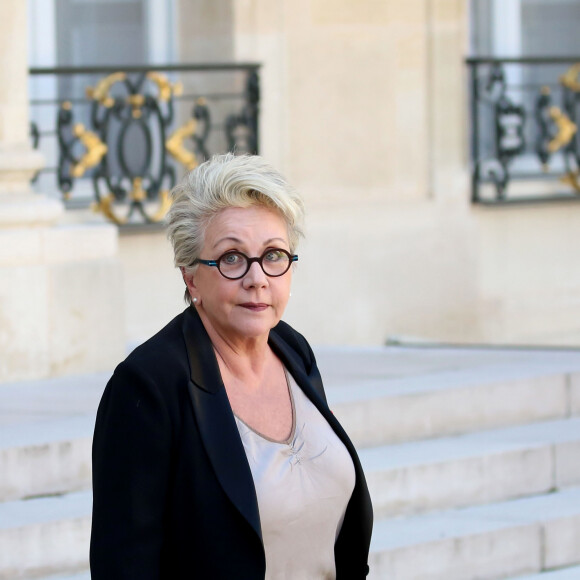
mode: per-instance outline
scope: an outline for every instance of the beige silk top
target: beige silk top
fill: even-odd
[[[335,578],[334,545],[342,524],[347,505],[355,485],[355,472],[351,457],[343,444],[317,409],[287,372],[287,376],[293,411],[293,426],[289,439],[283,442],[276,442],[255,431],[236,416],[236,421],[253,477],[256,491],[266,558],[266,580],[330,580]]]

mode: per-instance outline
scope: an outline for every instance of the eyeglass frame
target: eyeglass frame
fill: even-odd
[[[260,257],[250,257],[241,251],[233,250],[229,250],[221,255],[216,260],[206,260],[199,258],[194,260],[193,265],[200,264],[218,268],[219,273],[225,278],[229,280],[238,280],[247,275],[253,263],[257,262],[266,276],[271,277],[280,277],[287,273],[293,263],[298,261],[298,254],[293,254],[282,248],[267,248]],[[241,255],[246,259],[247,267],[243,274],[239,276],[233,277],[226,276],[221,270],[219,264],[222,259],[229,254],[237,254]],[[289,257],[287,270],[279,274],[270,274],[266,272],[263,266],[263,260],[266,255],[273,251],[282,252]]]

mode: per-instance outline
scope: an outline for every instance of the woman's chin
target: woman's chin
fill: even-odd
[[[254,339],[267,336],[272,328],[277,324],[279,320],[273,316],[260,313],[263,315],[255,315],[258,313],[251,313],[251,316],[244,316],[233,324],[231,329],[233,333],[243,338]]]

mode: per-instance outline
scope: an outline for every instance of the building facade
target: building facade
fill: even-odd
[[[260,64],[259,152],[281,169],[303,194],[307,207],[307,227],[286,319],[317,344],[382,344],[389,340],[580,345],[580,270],[576,265],[576,242],[580,228],[580,206],[571,200],[553,199],[540,203],[472,203],[473,167],[472,98],[466,57],[580,56],[574,31],[580,15],[577,2],[425,0],[398,2],[394,0],[173,0],[130,0],[105,2],[62,0],[28,1],[29,58],[18,66],[70,66],[178,63],[252,62]],[[182,309],[182,282],[171,262],[171,251],[161,228],[115,228],[85,209],[68,209],[55,222],[114,235],[106,259],[117,274],[103,272],[103,285],[111,289],[107,298],[100,294],[103,309],[110,303],[122,324],[112,327],[122,343],[136,343],[148,337]],[[59,82],[49,78],[30,86],[30,98],[62,97]],[[516,88],[530,78],[524,67],[505,67],[507,82]],[[54,180],[46,173],[34,186],[50,200],[59,197]],[[517,186],[543,192],[536,178]],[[200,94],[211,90],[193,79],[190,89]],[[108,329],[90,339],[99,343]],[[508,95],[518,105],[517,89]],[[44,374],[60,373],[58,365]],[[82,270],[84,257],[74,260]],[[22,235],[32,230],[23,223]],[[91,296],[88,288],[78,292]]]

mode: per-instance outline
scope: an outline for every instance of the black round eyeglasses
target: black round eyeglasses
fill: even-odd
[[[239,279],[245,276],[254,262],[258,263],[265,274],[270,277],[276,277],[284,275],[289,269],[292,263],[298,261],[298,255],[294,255],[283,249],[277,248],[267,249],[260,257],[249,257],[243,253],[238,251],[228,251],[215,260],[211,260],[195,259],[194,264],[200,264],[216,267],[222,276],[228,279],[233,280]]]

